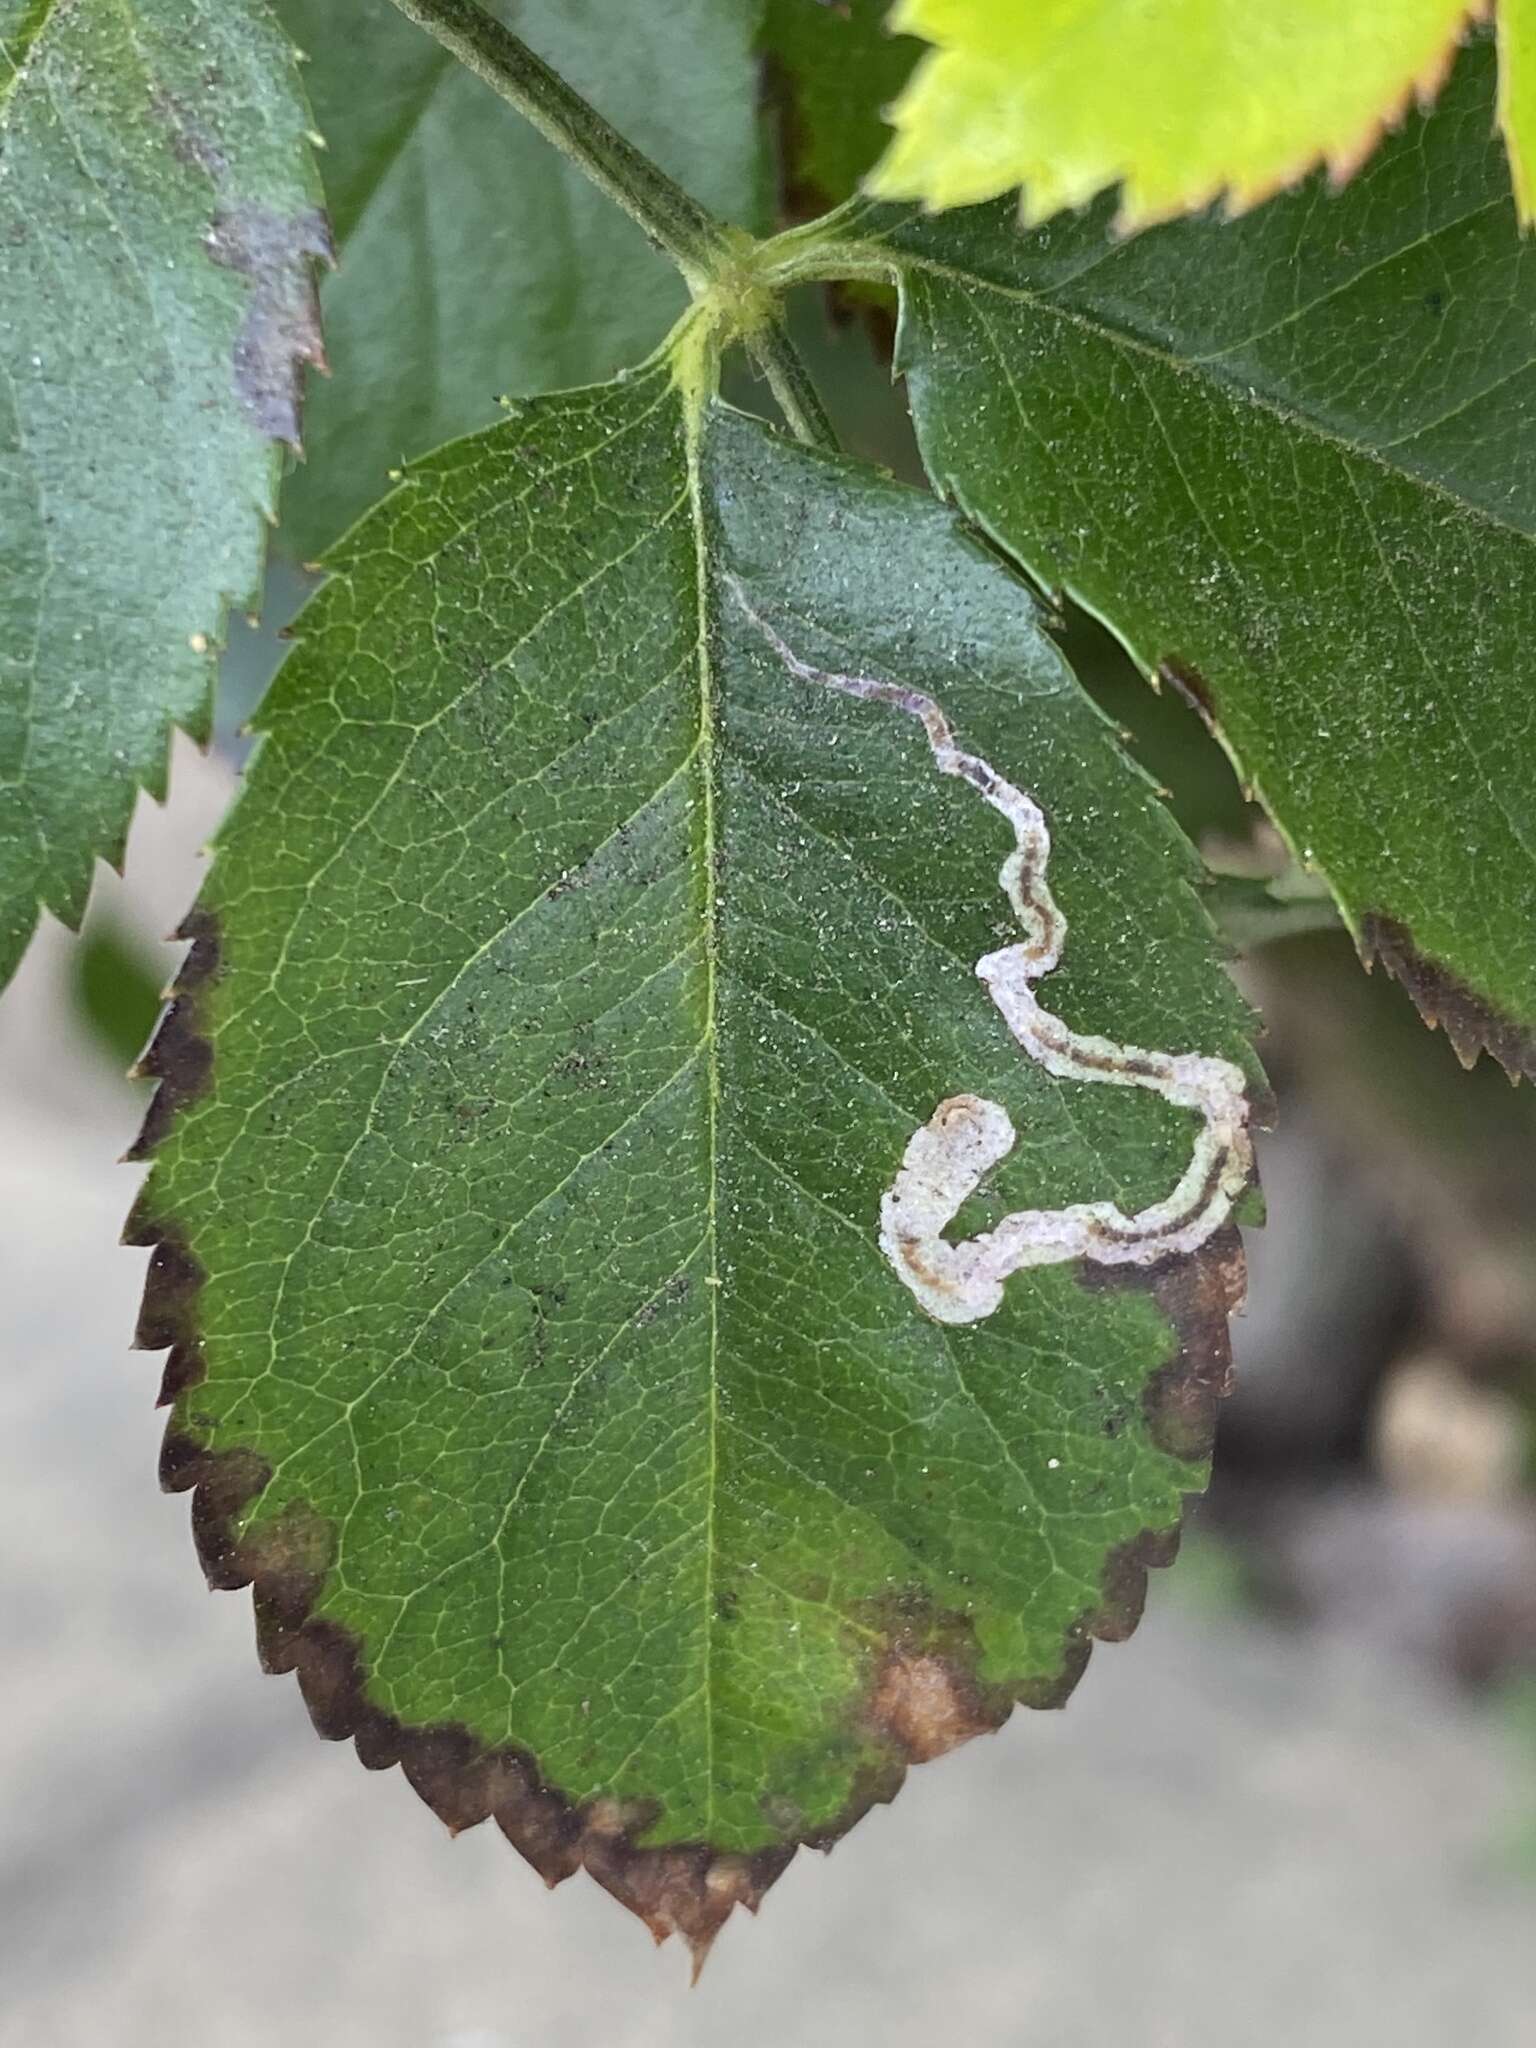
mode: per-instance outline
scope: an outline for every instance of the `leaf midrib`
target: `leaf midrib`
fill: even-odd
[[[717,698],[711,653],[710,580],[704,499],[702,440],[708,398],[702,391],[682,392],[686,479],[694,539],[699,725],[697,748],[703,807],[705,1015],[700,1039],[705,1050],[707,1098],[706,1287],[708,1291],[708,1465],[703,1539],[702,1664],[699,1695],[703,1703],[704,1740],[705,1836],[712,1839],[715,1827],[715,1709],[713,1679],[716,1532],[715,1516],[719,1471],[719,1298],[721,1289],[718,1235],[720,1074],[718,1044],[717,768],[716,751]]]

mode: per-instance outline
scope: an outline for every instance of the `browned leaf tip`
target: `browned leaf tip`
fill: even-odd
[[[636,1841],[656,1819],[655,1811],[602,1798],[576,1803],[543,1779],[533,1758],[521,1749],[487,1747],[462,1725],[410,1728],[368,1699],[361,1647],[348,1631],[314,1610],[332,1556],[332,1531],[324,1519],[295,1504],[250,1531],[241,1526],[269,1479],[268,1468],[249,1451],[210,1452],[172,1423],[162,1451],[161,1483],[171,1491],[193,1490],[192,1528],[209,1585],[226,1590],[252,1585],[260,1660],[269,1673],[294,1672],[317,1731],[329,1740],[351,1739],[370,1770],[398,1766],[423,1799],[455,1833],[490,1818],[551,1887],[582,1868],[645,1923],[657,1942],[678,1933],[692,1952],[695,1978],[722,1926],[738,1904],[754,1912],[801,1844],[828,1850],[873,1806],[893,1799],[910,1765],[930,1760],[1005,1722],[1015,1705],[1061,1706],[1083,1672],[1093,1640],[1123,1641],[1140,1619],[1149,1568],[1173,1561],[1177,1529],[1148,1530],[1110,1553],[1097,1602],[1067,1630],[1058,1674],[1011,1688],[983,1684],[972,1622],[914,1589],[892,1595],[864,1616],[882,1640],[854,1718],[872,1752],[843,1811],[828,1825],[810,1829],[795,1815],[776,1816],[787,1835],[782,1844],[745,1856],[697,1842],[649,1848]],[[1231,1377],[1226,1316],[1242,1294],[1241,1250],[1233,1230],[1200,1253],[1115,1283],[1145,1285],[1176,1329],[1176,1350],[1148,1386],[1144,1407],[1155,1440],[1184,1458],[1207,1452],[1216,1403]],[[174,1345],[167,1381],[194,1385],[199,1366],[195,1308],[202,1273],[173,1234],[161,1232],[140,1327],[141,1343]]]
[[[219,1591],[252,1586],[259,1658],[267,1672],[295,1672],[315,1727],[328,1740],[353,1739],[363,1764],[377,1770],[398,1764],[425,1801],[455,1833],[491,1817],[550,1886],[583,1868],[645,1923],[657,1941],[678,1932],[692,1951],[695,1977],[718,1931],[737,1904],[754,1911],[793,1853],[794,1844],[744,1855],[722,1853],[704,1843],[642,1848],[634,1839],[655,1821],[655,1813],[602,1799],[577,1804],[543,1781],[532,1757],[515,1748],[491,1749],[458,1724],[411,1729],[367,1699],[360,1647],[346,1630],[313,1610],[332,1557],[333,1530],[324,1518],[295,1503],[251,1530],[242,1526],[271,1478],[266,1462],[250,1450],[210,1451],[173,1417],[163,1439],[159,1480],[167,1492],[191,1491],[193,1540],[208,1584]],[[177,934],[193,941],[140,1072],[160,1081],[130,1158],[144,1159],[161,1143],[177,1113],[209,1087],[213,1068],[203,1010],[222,963],[219,929],[211,913],[199,907]],[[198,1303],[206,1275],[176,1221],[156,1212],[152,1184],[136,1204],[124,1233],[124,1242],[153,1248],[135,1339],[139,1349],[169,1349],[159,1396],[165,1406],[198,1384],[205,1372]]]
[[[532,1757],[520,1749],[488,1747],[460,1724],[410,1728],[366,1697],[366,1671],[356,1639],[336,1622],[313,1611],[332,1556],[333,1531],[325,1520],[294,1504],[251,1531],[240,1526],[271,1475],[262,1460],[241,1451],[210,1453],[172,1424],[160,1459],[162,1485],[169,1491],[193,1490],[192,1525],[196,1548],[210,1586],[224,1591],[252,1585],[259,1657],[266,1672],[295,1673],[314,1726],[326,1740],[352,1739],[363,1765],[376,1771],[398,1765],[421,1798],[455,1834],[491,1818],[550,1887],[583,1869],[645,1923],[657,1942],[679,1933],[692,1953],[695,1978],[720,1928],[738,1904],[753,1910],[793,1855],[793,1844],[745,1855],[723,1853],[702,1842],[647,1848],[634,1841],[656,1818],[652,1810],[600,1799],[577,1804],[543,1780]]]
[[[1361,922],[1359,950],[1368,970],[1379,960],[1407,990],[1425,1023],[1442,1028],[1463,1066],[1470,1069],[1484,1050],[1492,1054],[1513,1080],[1536,1079],[1536,1032],[1509,1019],[1445,968],[1419,953],[1407,928],[1391,918],[1368,912]]]
[[[976,1676],[977,1650],[969,1617],[940,1611],[922,1594],[897,1595],[883,1610],[881,1631],[888,1645],[874,1661],[857,1723],[876,1748],[844,1810],[827,1826],[808,1830],[783,1817],[791,1839],[753,1854],[728,1853],[700,1841],[650,1848],[635,1840],[656,1820],[655,1810],[602,1798],[577,1803],[544,1780],[532,1755],[514,1747],[488,1747],[460,1724],[410,1728],[367,1698],[365,1666],[355,1637],[314,1609],[332,1556],[332,1529],[297,1503],[250,1531],[240,1525],[269,1480],[268,1467],[249,1452],[210,1453],[172,1424],[162,1449],[161,1480],[167,1491],[193,1490],[192,1529],[208,1584],[224,1591],[252,1585],[259,1656],[266,1672],[295,1672],[313,1724],[326,1740],[352,1739],[363,1765],[376,1771],[398,1765],[419,1796],[455,1834],[491,1818],[551,1888],[582,1868],[645,1924],[658,1943],[676,1932],[691,1951],[695,1980],[717,1935],[738,1904],[754,1912],[801,1845],[828,1850],[873,1806],[893,1799],[910,1765],[930,1760],[1004,1723],[1015,1704],[1054,1708],[1066,1700],[1086,1664],[1092,1639],[1123,1640],[1140,1618],[1148,1568],[1173,1561],[1177,1530],[1148,1531],[1110,1554],[1098,1603],[1068,1630],[1058,1677],[1011,1689],[983,1685]]]
[[[169,1491],[191,1491],[193,1538],[208,1584],[221,1590],[252,1586],[259,1656],[269,1673],[295,1672],[314,1725],[327,1740],[351,1739],[370,1770],[399,1766],[423,1800],[455,1833],[490,1818],[551,1887],[583,1868],[662,1940],[676,1932],[692,1952],[695,1978],[720,1929],[738,1904],[753,1912],[801,1845],[829,1849],[874,1805],[894,1798],[908,1770],[1004,1723],[1014,1706],[1059,1707],[1083,1673],[1093,1639],[1122,1640],[1140,1619],[1148,1568],[1172,1562],[1178,1530],[1148,1530],[1110,1553],[1097,1602],[1067,1629],[1056,1674],[1010,1687],[982,1684],[973,1622],[917,1589],[898,1591],[860,1617],[881,1642],[852,1716],[867,1756],[842,1813],[818,1828],[790,1811],[772,1816],[784,1839],[753,1854],[726,1853],[703,1841],[650,1847],[638,1840],[657,1820],[656,1810],[599,1797],[578,1803],[544,1780],[532,1755],[515,1747],[488,1747],[461,1724],[408,1727],[368,1698],[361,1646],[347,1630],[315,1609],[334,1554],[331,1524],[297,1502],[249,1529],[244,1524],[271,1477],[267,1464],[251,1450],[210,1451],[173,1417],[161,1451],[160,1482]],[[1231,1378],[1226,1314],[1242,1297],[1242,1257],[1236,1232],[1228,1228],[1193,1258],[1170,1260],[1137,1274],[1085,1268],[1090,1284],[1139,1285],[1149,1290],[1175,1330],[1175,1350],[1147,1385],[1143,1408],[1154,1441],[1184,1459],[1207,1454],[1217,1402]],[[165,1403],[199,1384],[204,1370],[198,1308],[205,1275],[179,1228],[141,1197],[125,1236],[153,1248],[136,1339],[142,1349],[170,1348],[160,1396]],[[182,929],[194,942],[143,1069],[160,1077],[160,1087],[133,1156],[142,1157],[160,1140],[174,1113],[209,1084],[211,1060],[200,1013],[221,962],[217,926],[199,910]]]

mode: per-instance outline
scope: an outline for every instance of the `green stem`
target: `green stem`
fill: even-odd
[[[473,0],[393,0],[398,9],[427,32],[516,109],[641,225],[649,237],[670,255],[695,290],[707,284],[728,241],[728,232],[657,166],[639,152],[528,47]]]
[[[834,453],[839,449],[838,438],[805,365],[777,320],[753,339],[751,353],[792,433],[801,441]]]
[[[393,4],[508,102],[625,211],[678,266],[696,298],[705,297],[724,277],[750,271],[751,240],[713,217],[614,128],[535,53],[474,0],[393,0]],[[835,450],[837,439],[806,369],[776,316],[749,343],[792,432],[808,443]]]

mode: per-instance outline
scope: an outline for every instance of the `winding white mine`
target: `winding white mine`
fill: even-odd
[[[979,757],[960,750],[941,705],[925,693],[880,679],[825,671],[799,658],[731,576],[727,582],[738,605],[787,670],[798,679],[899,710],[922,724],[938,771],[965,780],[1011,825],[1016,843],[1000,870],[1000,883],[1025,935],[1021,942],[982,956],[974,969],[1024,1052],[1058,1079],[1144,1088],[1204,1119],[1187,1168],[1170,1195],[1131,1216],[1109,1201],[1011,1213],[990,1231],[955,1244],[942,1234],[988,1172],[1011,1152],[1017,1135],[1003,1106],[970,1093],[948,1097],[907,1143],[899,1170],[881,1203],[879,1245],[894,1270],[928,1313],[945,1324],[969,1324],[991,1315],[1001,1303],[1005,1279],[1026,1267],[1083,1259],[1106,1265],[1141,1265],[1196,1250],[1224,1223],[1252,1175],[1252,1150],[1244,1075],[1222,1058],[1151,1051],[1076,1032],[1037,1001],[1033,986],[1059,965],[1067,928],[1046,881],[1051,836],[1039,804]]]

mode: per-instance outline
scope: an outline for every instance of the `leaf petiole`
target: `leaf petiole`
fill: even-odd
[[[838,438],[804,363],[776,316],[755,336],[750,346],[754,361],[766,379],[788,427],[798,440],[834,452],[838,447]]]
[[[393,4],[510,104],[640,225],[649,237],[672,258],[694,291],[706,289],[732,242],[731,233],[613,127],[530,48],[474,0],[393,0]]]
[[[800,440],[829,449],[837,446],[835,434],[804,365],[755,279],[757,243],[714,217],[600,115],[528,46],[474,0],[394,0],[394,5],[507,101],[641,226],[649,238],[675,261],[696,300],[713,301],[714,326],[721,341],[745,340],[791,430]]]

